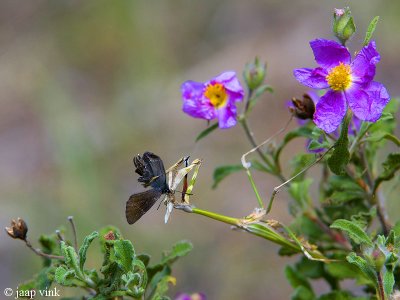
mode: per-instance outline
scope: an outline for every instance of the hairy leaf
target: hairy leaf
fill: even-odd
[[[396,145],[399,147],[400,147],[400,140],[394,135],[390,133],[383,131],[379,130],[379,131],[374,132],[364,139],[365,141],[372,142],[378,142],[384,139],[391,141]]]
[[[65,263],[68,268],[74,270],[77,277],[81,279],[84,279],[84,275],[79,266],[79,259],[77,254],[72,246],[68,246],[63,240],[61,243],[61,250],[63,255],[65,259]]]
[[[358,256],[353,252],[351,252],[346,258],[348,262],[355,265],[362,271],[375,287],[376,287],[377,283],[377,276],[375,271],[373,267],[366,262],[366,260],[359,256]]]
[[[135,254],[135,252],[132,243],[128,240],[119,240],[115,241],[114,246],[115,259],[118,264],[124,271],[126,273],[132,270],[132,264]]]
[[[332,228],[341,230],[347,233],[352,240],[357,244],[365,244],[369,246],[373,246],[373,244],[370,238],[369,237],[359,225],[351,221],[350,221],[343,219],[339,219],[334,221],[332,225],[330,227]]]
[[[328,160],[328,165],[331,171],[336,174],[339,175],[343,174],[345,170],[345,167],[348,163],[350,159],[350,154],[348,149],[349,145],[348,132],[348,126],[352,115],[347,115],[343,122],[339,139],[335,142],[334,150],[332,154]]]
[[[172,250],[163,257],[161,263],[162,264],[166,265],[167,264],[169,265],[176,261],[179,257],[182,257],[186,255],[193,249],[193,245],[188,241],[180,241],[173,246]]]
[[[174,285],[176,284],[176,280],[174,277],[170,276],[164,276],[157,284],[153,295],[154,296],[150,299],[155,300],[170,299],[164,296],[168,290],[169,288],[169,284],[173,284]]]
[[[91,235],[86,236],[84,240],[82,245],[79,250],[79,256],[80,268],[83,273],[83,268],[86,261],[86,257],[87,251],[91,243],[95,238],[99,236],[99,232],[95,231],[90,234]]]
[[[376,179],[375,185],[375,189],[377,188],[382,181],[387,181],[392,179],[397,171],[400,169],[400,154],[399,152],[397,153],[390,153],[383,164],[384,169],[380,176]]]
[[[395,280],[393,272],[389,271],[386,271],[383,277],[383,284],[384,290],[386,295],[389,296],[392,294],[394,285],[395,284]]]
[[[75,276],[75,271],[72,269],[67,269],[62,266],[60,266],[56,269],[55,274],[55,281],[59,284],[65,286],[72,286],[74,285],[73,280]]]

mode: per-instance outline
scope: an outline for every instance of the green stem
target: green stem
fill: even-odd
[[[253,148],[256,148],[258,145],[254,138],[254,136],[252,132],[249,127],[247,120],[245,116],[241,116],[239,119],[240,123],[242,126],[249,141]],[[258,148],[256,150],[260,157],[263,161],[269,168],[271,171],[275,170],[275,168],[271,161],[268,158],[261,150],[262,149]]]
[[[370,124],[364,125],[364,123],[361,127],[361,128],[358,135],[357,135],[349,149],[350,154],[350,158],[355,151],[356,145],[357,147],[360,141],[365,135],[368,131],[368,130],[371,125]]]
[[[377,272],[378,282],[378,299],[381,300],[385,300],[388,298],[386,298],[384,290],[383,285],[382,275],[381,272]]]
[[[246,169],[246,172],[248,176],[250,182],[254,192],[255,192],[256,197],[260,208],[264,208],[263,202],[258,191],[249,169]]]
[[[239,225],[238,224],[239,219],[226,216],[216,213],[205,210],[193,207],[192,209],[191,207],[191,212],[197,214],[202,215],[215,220],[219,221],[235,226]]]
[[[365,175],[366,173],[366,180],[371,192],[370,205],[376,205],[378,218],[381,224],[384,235],[388,235],[391,227],[392,227],[389,220],[387,212],[385,207],[385,203],[382,197],[378,192],[378,188],[379,184],[376,184],[376,182],[368,164],[367,157],[366,159],[365,151],[364,147],[360,147],[359,156],[360,154],[362,167],[366,170]]]

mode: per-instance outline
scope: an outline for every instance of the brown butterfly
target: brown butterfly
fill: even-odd
[[[126,204],[126,209],[125,213],[128,224],[133,224],[141,218],[157,201],[163,194],[173,194],[166,181],[166,175],[163,163],[160,157],[150,152],[145,152],[143,156],[137,155],[133,160],[136,168],[135,172],[141,176],[137,180],[145,187],[151,186],[149,190],[131,195]]]

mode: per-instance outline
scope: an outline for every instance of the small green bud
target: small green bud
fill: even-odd
[[[248,86],[249,90],[254,90],[258,88],[263,82],[265,78],[266,74],[266,64],[261,64],[258,58],[256,56],[254,63],[247,63],[243,72],[243,75],[246,82]]]
[[[375,245],[374,249],[373,249],[371,254],[369,258],[370,258],[372,264],[373,263],[375,265],[375,269],[378,273],[380,271],[385,263],[386,259],[385,253],[376,245]]]
[[[398,256],[394,253],[390,253],[387,257],[385,263],[386,268],[392,272],[395,266],[398,261]]]
[[[349,7],[345,7],[347,8],[340,9],[336,9],[334,10],[333,21],[333,31],[335,35],[343,45],[352,37],[356,30],[356,28]]]

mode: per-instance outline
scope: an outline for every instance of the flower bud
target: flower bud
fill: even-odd
[[[315,110],[315,104],[312,99],[308,94],[304,94],[302,99],[292,98],[292,102],[293,106],[290,106],[289,109],[296,117],[302,120],[311,119],[313,119],[313,117]]]
[[[104,235],[104,239],[108,241],[112,240],[116,240],[116,238],[114,233],[111,229],[109,232]]]
[[[340,9],[336,9],[334,10],[333,21],[333,31],[335,35],[343,45],[352,37],[356,30],[356,28],[349,7],[345,7],[347,8]]]
[[[258,88],[263,82],[265,78],[266,74],[266,64],[261,64],[258,58],[256,56],[254,63],[247,63],[243,72],[243,75],[246,82],[250,90],[254,90]]]
[[[28,229],[28,227],[24,220],[20,218],[18,218],[17,221],[13,220],[11,222],[11,227],[5,227],[5,229],[8,235],[13,238],[16,239],[26,240],[27,233]]]
[[[370,258],[374,264],[375,265],[375,269],[378,273],[381,270],[385,262],[386,258],[384,253],[379,247],[375,245],[375,247],[372,252],[370,256]]]

